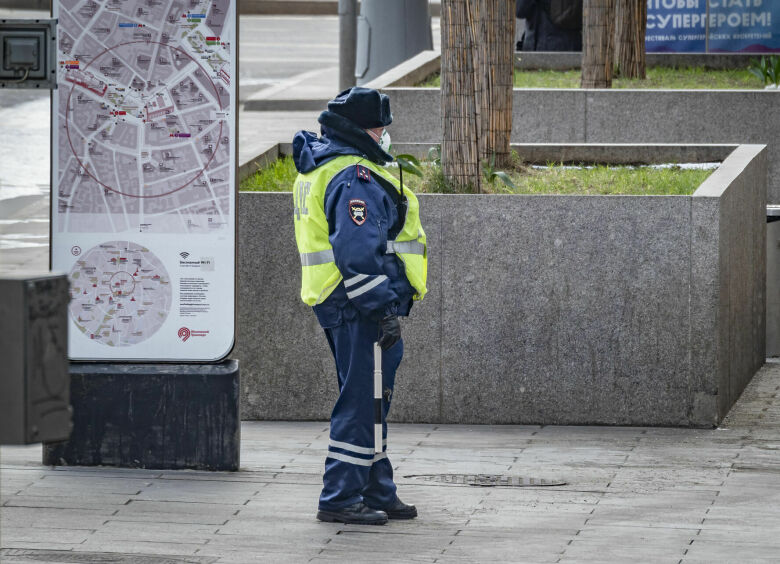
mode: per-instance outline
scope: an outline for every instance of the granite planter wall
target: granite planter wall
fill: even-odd
[[[570,89],[515,89],[513,101],[513,127],[511,137],[513,143],[765,143],[768,149],[768,203],[780,205],[780,91],[744,90],[640,90],[618,89],[594,90]],[[388,88],[383,90],[391,97],[394,121],[388,129],[393,139],[398,141],[437,144],[441,142],[440,96],[437,88]]]
[[[406,355],[398,374],[391,419],[403,422],[713,426],[721,420],[765,358],[766,192],[767,152],[763,146],[676,148],[706,160],[731,152],[693,196],[584,196],[420,195],[422,217],[430,245],[429,294],[403,323]],[[239,199],[239,328],[235,355],[242,363],[242,406],[244,419],[326,420],[337,392],[335,368],[324,336],[309,308],[299,301],[299,265],[293,234],[291,193],[241,193]],[[602,146],[594,149],[597,154],[617,157],[622,152],[666,159],[675,148]],[[587,153],[587,146],[519,148],[535,155]]]

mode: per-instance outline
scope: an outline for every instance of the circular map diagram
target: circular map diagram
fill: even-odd
[[[137,344],[151,337],[165,322],[172,304],[172,293],[169,276],[160,259],[144,246],[132,242],[112,241],[97,245],[82,254],[76,261],[70,273],[71,291],[70,314],[79,331],[86,337],[108,346],[119,347]]]

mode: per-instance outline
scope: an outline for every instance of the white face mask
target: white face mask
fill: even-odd
[[[378,143],[381,149],[388,153],[390,152],[391,146],[391,139],[389,134],[385,128],[380,138]]]
[[[384,151],[389,153],[391,148],[391,141],[390,136],[386,129],[383,129],[381,136],[377,139],[375,139],[380,148]],[[372,139],[374,135],[372,131]]]

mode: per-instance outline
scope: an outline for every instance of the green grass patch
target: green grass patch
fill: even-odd
[[[511,188],[497,178],[483,184],[483,190],[489,193],[528,194],[613,195],[691,195],[713,170],[685,169],[675,166],[663,168],[597,165],[590,167],[569,167],[553,164],[539,168],[526,165],[519,161],[515,153],[515,164],[505,170],[516,188]],[[283,157],[241,182],[240,189],[248,191],[292,191],[294,180],[297,174],[291,157]],[[416,193],[454,193],[454,189],[445,181],[440,168],[424,160],[421,165],[424,172],[422,177],[404,173],[404,184]],[[398,178],[398,166],[391,166],[387,169]]]
[[[260,191],[267,192],[292,191],[293,184],[297,174],[292,156],[284,156],[258,171],[252,175],[241,181],[239,189],[243,191]]]
[[[596,165],[581,167],[572,167],[551,163],[543,167],[517,165],[512,168],[504,169],[515,187],[510,187],[500,180],[483,181],[483,191],[489,193],[515,194],[576,195],[691,195],[710,174],[713,170],[685,169],[675,166],[664,168]],[[425,165],[423,178],[404,173],[404,182],[414,193],[455,193],[445,180],[439,168]],[[398,177],[397,168],[392,167],[392,173]]]
[[[747,69],[709,70],[693,67],[676,69],[663,67],[655,67],[647,69],[647,80],[618,78],[613,80],[613,88],[650,89],[764,89],[761,81]],[[515,70],[514,86],[520,88],[579,88],[581,75],[579,70],[562,71],[548,70]],[[426,87],[440,87],[440,76],[437,72],[418,86]]]

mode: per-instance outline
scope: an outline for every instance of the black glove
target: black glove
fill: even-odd
[[[400,323],[396,315],[388,315],[381,320],[380,325],[382,335],[378,342],[383,351],[387,350],[397,343],[401,337],[401,332]]]

